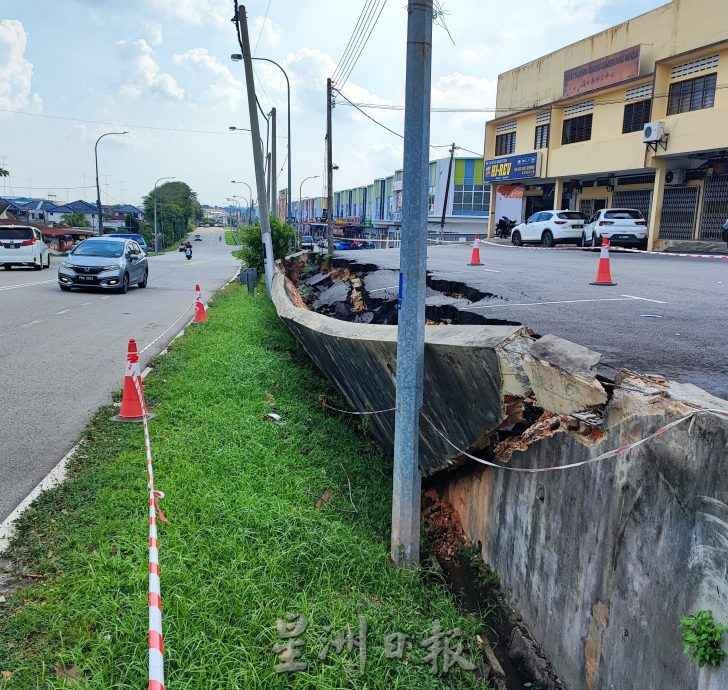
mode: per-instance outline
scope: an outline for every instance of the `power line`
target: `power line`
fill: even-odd
[[[338,75],[335,80],[332,77],[332,82],[339,83],[352,61],[360,43],[362,38],[368,30],[371,19],[375,15],[379,0],[371,0],[366,14],[355,36],[353,35],[350,50],[345,60],[342,60]]]
[[[358,106],[352,102],[337,89],[335,89],[338,94],[352,106],[362,114],[376,124],[386,130],[398,137],[404,139],[403,135],[391,129],[371,116],[363,110]]]
[[[341,85],[343,87],[348,80],[370,38],[373,31],[377,24],[386,4],[387,0],[383,0],[380,8],[375,20],[371,27],[367,36],[356,57],[343,78],[343,81]]]
[[[331,77],[333,83],[335,82],[338,74],[339,74],[344,63],[348,58],[348,54],[352,45],[352,43],[360,30],[362,19],[366,10],[375,0],[366,0],[363,5],[359,16],[340,59]]]
[[[255,55],[260,41],[265,23],[267,19],[270,7],[272,0],[268,0],[268,2],[266,10],[256,43],[255,47],[253,51],[253,55]],[[236,16],[237,18],[237,13]]]

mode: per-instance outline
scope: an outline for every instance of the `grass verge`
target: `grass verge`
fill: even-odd
[[[156,486],[167,494],[161,505],[172,524],[159,524],[167,686],[178,690],[294,687],[328,690],[343,688],[484,688],[473,673],[454,666],[448,676],[433,675],[420,642],[432,635],[433,619],[439,619],[445,632],[460,626],[469,658],[476,658],[476,620],[461,616],[440,576],[424,569],[398,570],[388,564],[391,463],[375,449],[356,421],[322,413],[317,399],[332,392],[280,321],[261,290],[252,295],[234,283],[215,298],[207,324],[192,326],[155,365],[145,384],[146,397],[156,416],[151,424]],[[29,584],[0,605],[0,689],[11,690],[42,688],[138,688],[146,686],[147,632],[147,499],[142,428],[108,422],[114,407],[98,411],[72,464],[69,481],[42,496],[22,518],[17,535],[7,555]],[[301,612],[310,620],[300,651],[308,670],[294,675],[275,674],[276,618]],[[318,660],[327,639],[350,626],[359,637],[358,616],[364,616],[368,625],[366,674],[360,676],[358,649]],[[397,632],[408,635],[403,660],[386,658],[383,636]],[[279,423],[265,417],[270,411],[282,415]]]
[[[238,231],[229,230],[225,230],[225,236],[226,244],[231,245],[237,245],[241,244],[239,236]]]

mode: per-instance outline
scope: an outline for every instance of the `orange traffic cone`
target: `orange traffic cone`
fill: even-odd
[[[196,284],[196,296],[195,300],[194,323],[207,322],[206,310],[201,297],[201,290],[199,284]]]
[[[589,283],[592,285],[614,286],[618,283],[613,282],[611,277],[609,255],[609,239],[603,236],[596,280]]]
[[[479,266],[483,265],[480,260],[479,246],[479,242],[477,234],[474,237],[474,238],[470,262],[466,265],[473,266]]]
[[[129,339],[125,373],[122,402],[119,414],[111,418],[112,421],[129,422],[141,422],[143,418],[142,406],[136,386],[134,382],[134,377],[138,379],[139,389],[143,394],[142,382],[139,367],[139,358],[136,343],[134,339]],[[152,415],[148,415],[148,419],[152,417]]]

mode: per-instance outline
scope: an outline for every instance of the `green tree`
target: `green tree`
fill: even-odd
[[[241,251],[242,257],[247,267],[256,267],[260,271],[264,271],[261,226],[257,225],[243,227],[241,233],[243,247]],[[294,245],[295,235],[295,228],[277,217],[270,218],[274,260],[281,259],[291,252]]]
[[[84,214],[80,212],[71,212],[71,213],[62,214],[61,221],[69,227],[91,227],[91,223],[89,222]]]
[[[197,218],[202,218],[203,213],[195,192],[186,183],[179,181],[167,182],[153,190],[144,199],[144,209],[146,217],[152,225],[152,233],[153,235],[154,200],[157,199],[157,214],[158,230],[163,246],[169,246],[176,243],[185,236],[190,229],[194,229]]]
[[[7,177],[11,174],[10,173],[7,169],[1,168],[0,169],[0,177]]]
[[[125,228],[129,230],[138,230],[140,226],[138,220],[131,214],[125,214]]]

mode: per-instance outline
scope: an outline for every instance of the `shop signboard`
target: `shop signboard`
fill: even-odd
[[[567,98],[619,83],[639,75],[640,53],[640,44],[607,56],[564,71],[563,97]]]
[[[513,180],[532,179],[537,177],[538,161],[538,152],[500,157],[484,161],[483,170],[483,182],[486,183],[509,180]]]

